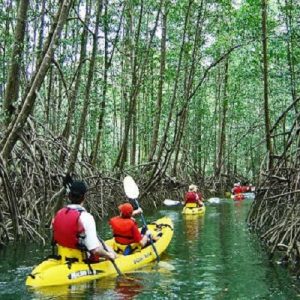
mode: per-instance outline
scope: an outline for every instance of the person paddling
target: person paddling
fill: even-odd
[[[195,185],[193,184],[189,186],[189,190],[188,191],[185,195],[184,200],[184,205],[191,204],[193,203],[198,206],[201,207],[203,206],[202,198],[202,194],[199,192],[198,191],[198,187]]]
[[[243,193],[246,192],[246,188],[245,190],[244,187],[239,183],[234,183],[234,186],[232,190],[233,198],[235,200],[241,200],[245,199],[245,197]]]
[[[111,248],[107,247],[107,251],[104,249],[97,236],[95,221],[93,216],[85,210],[86,209],[82,206],[85,199],[85,195],[87,191],[87,187],[83,181],[75,181],[71,184],[68,196],[71,203],[57,212],[52,222],[53,238],[55,243],[66,248],[73,249],[82,249],[87,250],[90,261],[95,262],[99,260],[99,255],[113,261],[117,256]]]
[[[243,193],[243,191],[242,187],[240,183],[234,183],[234,186],[232,190],[232,194],[234,195]]]
[[[150,231],[144,232],[146,230],[139,231],[137,223],[133,217],[133,213],[140,213],[140,211],[134,210],[132,205],[129,203],[125,203],[118,206],[121,215],[113,217],[109,220],[109,224],[112,230],[114,238],[114,250],[123,254],[124,255],[128,255],[141,248],[145,247],[149,242]]]

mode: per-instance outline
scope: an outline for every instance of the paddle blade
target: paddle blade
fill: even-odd
[[[159,261],[158,266],[162,268],[166,269],[170,271],[174,271],[176,268],[171,264],[164,261]]]
[[[220,203],[220,198],[214,197],[215,198],[211,198],[207,200],[209,203],[216,203],[216,204]]]
[[[163,201],[164,205],[169,206],[175,206],[180,205],[180,201],[177,201],[169,199],[166,199]]]
[[[124,190],[127,197],[131,199],[137,199],[139,195],[139,190],[137,185],[131,176],[126,176],[123,181]]]

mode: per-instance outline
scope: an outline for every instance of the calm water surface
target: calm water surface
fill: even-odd
[[[25,278],[34,266],[50,253],[50,246],[44,249],[28,242],[26,245],[14,245],[0,251],[0,300],[13,299],[277,299],[300,299],[294,279],[289,276],[286,270],[279,265],[270,263],[259,244],[255,236],[249,233],[245,224],[245,220],[250,204],[249,200],[239,203],[234,203],[230,200],[222,200],[222,203],[208,206],[204,217],[189,219],[182,216],[180,208],[168,208],[159,210],[155,215],[145,215],[147,220],[151,221],[161,216],[167,215],[173,220],[175,227],[174,237],[167,251],[162,258],[162,262],[158,265],[154,263],[147,267],[130,274],[132,281],[110,278],[103,280],[91,282],[87,284],[53,288],[41,291],[30,290],[24,285]],[[102,230],[103,236],[110,237],[106,225]]]

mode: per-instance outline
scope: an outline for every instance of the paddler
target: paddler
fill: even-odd
[[[86,184],[82,181],[75,181],[71,184],[68,196],[71,203],[57,212],[52,222],[53,236],[55,243],[66,248],[86,250],[88,252],[90,261],[95,262],[99,260],[99,256],[115,260],[116,255],[112,249],[107,246],[107,251],[104,249],[97,236],[95,221],[93,216],[87,212],[83,205],[87,188]]]
[[[202,198],[202,194],[198,191],[198,187],[196,185],[192,184],[191,186],[190,184],[188,191],[185,195],[184,200],[184,205],[186,205],[189,203],[195,203],[197,206],[202,207],[203,205]]]
[[[125,203],[118,206],[118,210],[119,208],[120,215],[114,217],[109,220],[109,224],[112,230],[115,242],[114,243],[114,250],[123,254],[124,255],[128,255],[132,253],[136,250],[139,250],[147,245],[150,241],[150,231],[145,231],[144,227],[140,233],[137,223],[133,217],[133,213],[137,214],[140,211],[134,211],[133,206],[129,203]]]

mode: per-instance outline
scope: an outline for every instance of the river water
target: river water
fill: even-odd
[[[249,233],[245,223],[245,219],[251,203],[249,199],[238,203],[231,200],[222,200],[220,204],[207,205],[206,216],[188,219],[181,214],[181,208],[162,208],[154,214],[145,214],[146,220],[151,221],[165,215],[173,219],[175,229],[173,239],[166,252],[162,257],[162,264],[154,263],[130,274],[131,280],[111,278],[67,287],[49,288],[48,290],[40,291],[29,289],[24,284],[26,276],[34,266],[50,253],[50,247],[41,247],[32,243],[12,245],[0,251],[0,300],[13,299],[277,299],[300,299],[296,282],[281,265],[269,261],[255,235]],[[105,224],[101,231],[103,237],[109,237],[108,229]]]

